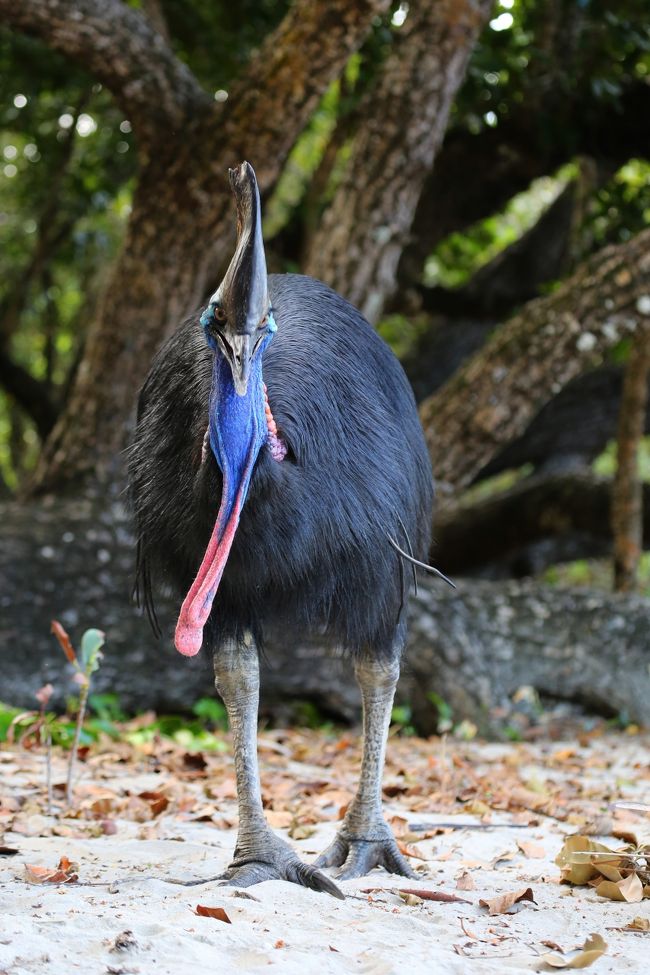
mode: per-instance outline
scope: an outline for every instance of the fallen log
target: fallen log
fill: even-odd
[[[449,703],[455,720],[470,718],[486,733],[499,728],[495,712],[506,706],[520,685],[532,685],[550,698],[578,701],[606,715],[624,711],[632,720],[645,721],[650,693],[648,642],[650,600],[630,595],[563,590],[516,582],[498,583],[461,581],[455,593],[430,580],[422,580],[419,595],[413,598],[411,632],[398,699],[411,703],[415,725],[423,732],[434,731],[438,719],[432,693]],[[14,502],[0,505],[4,536],[0,554],[0,700],[21,706],[34,707],[34,693],[46,680],[54,684],[59,707],[71,689],[69,668],[49,631],[51,618],[59,618],[76,642],[85,628],[95,626],[107,631],[106,658],[96,676],[94,691],[117,693],[124,708],[187,711],[199,697],[213,694],[211,663],[207,654],[182,660],[173,648],[171,637],[178,602],[171,599],[159,601],[164,638],[158,643],[129,599],[134,549],[125,512],[119,503],[57,499],[49,503],[22,505]],[[294,643],[271,638],[263,663],[263,710],[275,715],[297,698],[310,700],[328,714],[351,721],[358,717],[358,698],[347,660],[323,652],[317,641]]]

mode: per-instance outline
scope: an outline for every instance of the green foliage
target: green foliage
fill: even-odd
[[[615,441],[610,441],[605,449],[594,461],[592,465],[592,469],[597,475],[602,476],[612,477],[616,470],[616,455],[617,449]],[[642,481],[646,482],[650,482],[650,437],[643,437],[641,441],[638,455],[639,471]]]
[[[542,579],[546,584],[561,587],[586,587],[611,592],[613,585],[613,574],[611,561],[603,559],[582,559],[549,567],[543,572]],[[645,597],[650,597],[650,552],[643,552],[640,559],[638,574],[638,592]]]
[[[576,167],[570,164],[562,168],[557,174],[535,180],[526,191],[515,195],[501,212],[490,216],[460,233],[452,234],[441,243],[425,264],[423,280],[426,285],[453,288],[463,285],[483,266],[488,263],[531,228],[564,188],[569,180],[574,176]]]
[[[89,629],[83,633],[81,644],[81,666],[84,672],[88,677],[94,673],[99,667],[102,655],[101,648],[105,642],[105,633],[96,629]]]
[[[227,715],[225,707],[221,700],[214,698],[202,698],[197,701],[192,710],[196,717],[203,723],[205,727],[212,727],[225,730],[228,726]]]
[[[412,721],[412,709],[410,705],[406,704],[393,706],[391,717],[391,725],[394,731],[407,736],[412,736],[417,733]]]
[[[585,220],[580,230],[580,239],[582,250],[588,252],[611,243],[623,242],[650,225],[650,161],[641,159],[631,159],[601,188],[596,191],[590,199]]]
[[[8,350],[13,360],[46,385],[56,405],[63,401],[97,307],[98,296],[123,238],[138,168],[132,127],[109,93],[82,70],[35,39],[0,29],[0,317],[10,324]],[[579,125],[600,117],[615,117],[627,92],[650,76],[650,38],[646,0],[555,0],[497,0],[491,20],[480,38],[452,113],[451,128],[478,135],[489,130],[502,135],[504,155],[509,152],[512,118],[534,119],[554,157],[573,159]],[[280,268],[298,268],[301,247],[341,177],[353,133],[363,120],[358,113],[399,33],[407,5],[394,0],[389,15],[376,21],[363,48],[351,58],[343,77],[333,82],[289,156],[282,176],[265,207],[266,234],[277,242]],[[201,0],[161,0],[172,48],[218,100],[229,98],[250,57],[289,9],[289,0],[241,0],[237,4]],[[521,235],[537,218],[573,173],[566,169],[537,182],[498,213],[443,242],[426,265],[426,282],[454,287],[464,283],[480,267]],[[650,171],[646,159],[630,159],[590,200],[578,238],[582,254],[636,232],[650,216]],[[0,389],[0,489],[16,490],[36,463],[41,444],[32,420]],[[380,328],[399,353],[407,352],[421,324],[391,315]],[[319,171],[327,146],[333,137],[337,151],[331,166]]]
[[[198,718],[194,719],[179,715],[152,716],[150,721],[143,726],[137,719],[134,723],[124,712],[117,695],[107,693],[89,695],[89,715],[85,718],[80,736],[80,744],[89,745],[107,736],[115,740],[122,738],[134,744],[148,743],[158,737],[171,739],[191,750],[223,751],[227,748],[222,735],[227,726],[225,710],[219,701],[206,698],[199,700],[192,709]],[[53,712],[45,711],[45,720],[51,732],[53,744],[70,749],[74,741],[78,703],[77,699],[71,699],[64,715],[57,715]],[[18,709],[0,702],[0,741],[6,741],[9,726],[22,712]],[[15,735],[16,739],[38,720],[38,712],[25,712],[26,718],[17,725]],[[211,727],[218,728],[220,733],[212,732]]]
[[[437,714],[437,730],[442,733],[451,729],[453,724],[453,711],[450,705],[436,692],[431,691],[426,694],[428,700],[436,710]]]

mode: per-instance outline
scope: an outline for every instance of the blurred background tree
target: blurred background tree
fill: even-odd
[[[627,430],[626,457],[636,457],[648,426],[646,397],[628,397],[637,421],[618,423],[625,365],[644,351],[650,314],[650,31],[645,0],[410,0],[242,0],[238,4],[192,0],[22,0],[0,0],[0,490],[5,496],[38,497],[85,499],[122,491],[122,459],[137,390],[157,346],[181,318],[199,307],[214,287],[232,246],[233,226],[225,169],[247,156],[255,165],[262,190],[270,270],[313,272],[357,303],[400,355],[416,393],[442,492],[436,558],[450,571],[493,578],[531,576],[608,583],[610,569],[589,561],[612,555],[612,520],[609,516],[618,430]],[[644,519],[613,519],[622,552],[632,522],[641,549]],[[626,464],[638,500],[644,489],[634,463]],[[620,486],[620,498],[631,498],[629,483]]]

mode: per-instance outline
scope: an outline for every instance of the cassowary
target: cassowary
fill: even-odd
[[[140,395],[137,428],[130,459],[130,490],[138,534],[138,587],[151,617],[153,584],[185,594],[176,629],[175,645],[182,654],[195,655],[204,643],[214,657],[215,683],[227,709],[233,742],[239,809],[239,829],[233,861],[222,879],[238,887],[277,877],[342,896],[335,884],[318,868],[337,867],[339,879],[362,876],[379,864],[391,872],[413,876],[381,814],[381,782],[387,734],[405,634],[409,576],[403,562],[424,560],[429,548],[433,493],[432,473],[411,390],[394,354],[355,308],[321,282],[296,274],[267,275],[257,183],[251,165],[244,163],[229,174],[237,209],[238,244],[228,270],[202,315],[185,321],[159,351]],[[310,866],[267,826],[262,807],[256,744],[259,687],[258,650],[271,627],[288,641],[303,631],[315,632],[351,654],[363,704],[363,753],[359,787],[333,844]]]

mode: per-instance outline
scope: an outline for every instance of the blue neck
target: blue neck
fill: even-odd
[[[252,362],[247,391],[243,397],[235,392],[230,366],[221,354],[217,353],[214,360],[209,409],[209,428],[211,448],[223,475],[222,509],[227,519],[232,512],[237,496],[241,492],[240,504],[244,502],[257,455],[267,438],[267,430],[262,375],[261,355],[257,355]]]

